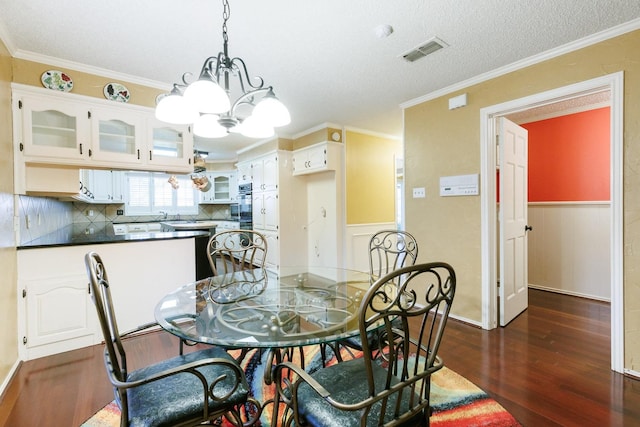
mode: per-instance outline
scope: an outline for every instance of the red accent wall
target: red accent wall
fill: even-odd
[[[528,198],[529,202],[564,201],[610,201],[610,108],[607,107],[550,119],[533,122],[520,125],[528,130],[528,165],[529,169]]]

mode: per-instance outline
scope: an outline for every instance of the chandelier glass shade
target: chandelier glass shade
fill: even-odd
[[[274,135],[274,127],[288,125],[291,120],[288,109],[275,95],[272,86],[265,86],[263,79],[259,77],[250,78],[244,61],[240,57],[229,58],[228,50],[227,22],[229,18],[229,7],[228,0],[223,0],[223,51],[205,60],[198,79],[190,82],[192,74],[187,72],[183,75],[180,83],[174,83],[172,90],[158,101],[155,111],[156,118],[167,123],[180,124],[193,124],[193,131],[195,135],[206,138],[218,138],[226,136],[231,132],[254,138],[266,138]],[[236,95],[239,89],[240,95],[231,103],[232,88]]]

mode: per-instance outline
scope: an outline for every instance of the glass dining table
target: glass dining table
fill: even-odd
[[[294,349],[310,345],[329,346],[335,350],[335,341],[359,335],[358,312],[361,300],[370,285],[370,277],[368,273],[351,270],[317,267],[283,267],[277,272],[267,269],[245,270],[207,278],[183,285],[160,299],[155,310],[155,318],[161,327],[186,342],[211,344],[223,347],[229,350],[238,349],[242,350],[239,360],[251,350],[260,349],[267,351],[267,366],[292,358]],[[271,369],[264,369],[264,384],[272,384]]]
[[[155,308],[155,318],[162,328],[184,340],[221,346],[229,349],[256,348],[285,348],[327,343],[354,336],[359,333],[357,314],[360,301],[370,284],[368,273],[351,270],[317,267],[290,267],[277,272],[267,269],[246,270],[207,278],[183,285],[161,299]]]

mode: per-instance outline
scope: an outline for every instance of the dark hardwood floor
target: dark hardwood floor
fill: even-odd
[[[447,326],[440,353],[447,366],[477,384],[507,409],[525,426],[640,426],[640,381],[610,371],[610,319],[609,304],[534,290],[529,290],[529,308],[505,328],[487,331],[453,320]],[[101,345],[25,362],[3,395],[0,404],[0,426],[76,427],[114,398],[104,370]],[[176,355],[178,339],[162,332],[126,340],[130,369]]]

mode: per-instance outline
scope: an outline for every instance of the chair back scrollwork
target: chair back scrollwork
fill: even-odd
[[[279,363],[274,370],[277,390],[276,403],[283,402],[286,407],[279,420],[283,425],[307,425],[327,427],[352,426],[429,426],[431,375],[443,367],[443,362],[437,355],[454,297],[456,286],[455,272],[450,265],[438,261],[398,268],[376,280],[369,288],[360,302],[358,313],[360,338],[363,344],[362,356],[334,364],[309,373],[288,362]]]
[[[267,242],[265,237],[262,233],[252,230],[227,230],[214,234],[210,239],[207,246],[207,254],[212,271],[216,275],[225,274],[238,271],[255,269],[264,267],[267,253]]]

